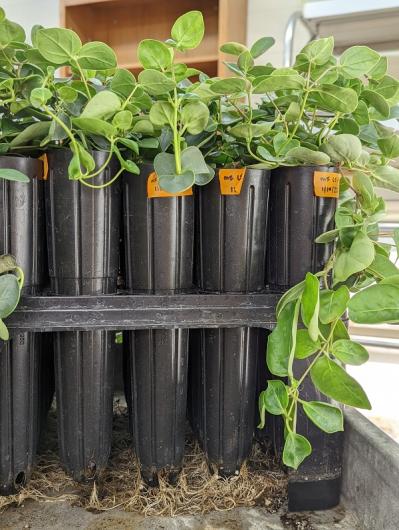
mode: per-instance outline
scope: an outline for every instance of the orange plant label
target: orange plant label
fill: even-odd
[[[339,173],[326,172],[320,171],[314,171],[314,195],[318,197],[333,198],[339,198],[339,187],[341,176]]]
[[[156,172],[152,172],[148,177],[147,182],[147,197],[150,198],[176,197],[181,196],[189,196],[193,195],[192,187],[182,192],[176,193],[175,194],[167,192],[161,189],[158,182],[158,177]]]
[[[223,169],[219,170],[219,174],[220,190],[222,195],[239,195],[241,192],[243,182],[245,176],[246,168],[239,168],[237,169]]]
[[[46,154],[44,154],[38,158],[41,160],[43,164],[43,173],[41,177],[42,180],[47,180],[48,176],[48,159]]]

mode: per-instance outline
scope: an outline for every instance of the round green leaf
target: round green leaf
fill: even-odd
[[[170,50],[163,42],[152,39],[145,39],[139,43],[137,54],[140,62],[144,68],[149,69],[162,70],[170,68],[172,65],[172,56]]]
[[[210,86],[211,90],[216,94],[237,94],[245,91],[246,87],[246,82],[244,79],[236,78],[229,78],[225,79],[214,81]]]
[[[303,436],[293,432],[289,432],[286,437],[283,452],[283,462],[285,465],[295,469],[297,469],[304,459],[310,455],[312,451],[312,448],[308,440]]]
[[[286,410],[288,406],[288,394],[287,389],[285,385],[282,381],[278,380],[269,380],[267,388],[263,394],[263,403],[266,410],[270,413],[274,415],[279,415],[283,414]]]
[[[266,355],[267,365],[271,373],[277,376],[284,377],[288,375],[288,362],[292,344],[292,329],[294,317],[295,302],[288,302],[281,310],[278,316],[277,325],[269,336],[267,346],[267,353]]]
[[[0,320],[0,339],[4,341],[10,340],[9,339],[9,333],[7,328],[1,318]]]
[[[82,46],[81,40],[76,33],[71,30],[62,28],[50,28],[39,30],[37,34],[37,47],[40,53],[44,58],[57,65],[69,64],[73,58],[77,55]]]
[[[117,64],[117,60],[114,50],[102,42],[93,41],[85,44],[82,47],[79,51],[76,58],[79,64],[83,69],[100,71],[115,68]]]
[[[156,101],[153,105],[150,110],[149,116],[152,123],[156,126],[161,127],[165,125],[169,125],[172,126],[174,118],[174,109],[172,104],[168,102],[164,101]]]
[[[189,133],[195,135],[201,133],[205,128],[208,122],[209,118],[209,109],[203,102],[199,101],[194,101],[186,104],[183,108],[181,112],[181,118],[184,125]]]
[[[336,290],[323,290],[320,294],[320,305],[319,318],[322,323],[327,324],[332,322],[343,315],[347,307],[350,296],[348,288],[346,286],[342,286]]]
[[[51,99],[52,95],[51,91],[49,89],[45,88],[37,88],[33,89],[30,95],[30,101],[33,107],[38,108],[39,108],[46,104],[49,99]]]
[[[372,286],[357,293],[352,297],[348,304],[349,312],[349,318],[354,322],[364,324],[399,323],[399,286],[392,284],[378,284]]]
[[[160,188],[170,193],[179,193],[184,191],[192,187],[195,182],[195,176],[193,172],[189,170],[186,170],[179,174],[163,175],[162,176],[158,175],[158,180]]]
[[[297,329],[296,339],[295,356],[298,359],[305,359],[317,352],[320,349],[321,345],[319,340],[313,341],[310,337],[307,329]]]
[[[329,84],[323,84],[312,92],[313,97],[315,98],[319,106],[324,110],[345,113],[347,114],[352,112],[358,107],[358,97],[356,92],[352,89]]]
[[[322,430],[327,433],[334,433],[344,430],[342,409],[327,403],[315,401],[310,402],[303,402],[302,404],[304,412],[313,423]]]
[[[340,59],[340,65],[342,74],[349,79],[357,78],[367,74],[375,68],[380,60],[380,56],[377,52],[366,46],[353,46],[344,51]]]
[[[127,110],[123,110],[116,113],[112,121],[112,123],[116,128],[121,130],[123,131],[127,131],[131,126],[133,117],[131,112]]]
[[[330,161],[329,156],[323,152],[315,151],[305,147],[296,147],[291,149],[286,153],[285,158],[286,160],[297,164],[298,165],[304,165],[308,166],[317,165],[328,165]]]
[[[253,58],[257,58],[264,54],[264,53],[274,45],[275,41],[276,40],[272,37],[263,37],[259,39],[251,46],[250,52]]]
[[[15,309],[19,301],[20,294],[20,290],[17,278],[14,274],[7,274],[0,276],[0,317],[1,319],[5,318],[11,314]]]
[[[361,345],[357,343],[350,340],[345,339],[341,339],[334,342],[332,348],[332,353],[334,356],[345,364],[354,365],[362,365],[369,359],[369,355],[366,349]]]
[[[274,92],[280,90],[300,90],[305,86],[305,81],[293,68],[278,68],[273,71],[270,76],[258,77],[254,83],[254,94],[262,94],[270,92]]]
[[[203,38],[205,29],[204,25],[203,14],[199,11],[191,11],[184,14],[177,19],[172,28],[171,33],[172,39],[175,41],[177,49],[184,50],[196,48],[201,42]]]
[[[338,134],[330,137],[320,148],[330,157],[331,161],[338,163],[346,162],[347,163],[352,163],[358,160],[362,153],[362,145],[360,140],[356,136],[348,134]]]
[[[332,55],[334,46],[334,37],[326,37],[328,38],[323,38],[312,41],[305,46],[301,51],[302,55],[306,56],[309,62],[311,62],[317,65],[322,65],[328,62]]]
[[[105,138],[109,138],[115,136],[116,132],[115,127],[111,124],[104,120],[97,118],[82,118],[73,118],[73,124],[76,129],[81,130],[86,133],[95,135],[104,136]]]
[[[369,401],[364,391],[357,381],[353,378],[340,366],[325,355],[317,360],[311,369],[310,375],[313,383],[317,389],[325,395],[337,401],[350,406],[370,410],[371,406]]]
[[[235,42],[227,42],[220,47],[220,51],[227,54],[238,56],[242,53],[246,51],[247,51],[247,47],[242,44]]]
[[[366,269],[374,260],[375,252],[373,243],[367,235],[360,231],[356,235],[349,250],[341,251],[337,256],[334,267],[334,283],[344,282],[353,274],[357,273]]]
[[[25,42],[26,37],[24,29],[18,24],[14,22],[10,21],[4,18],[0,23],[0,48],[6,48],[10,43],[15,42]]]
[[[136,81],[134,75],[129,71],[125,69],[117,69],[112,79],[110,85],[111,90],[121,96],[125,99],[129,97],[135,88],[136,86]]]
[[[166,94],[175,88],[175,83],[163,73],[153,69],[147,69],[149,70],[144,70],[139,74],[138,79],[139,82],[142,86],[149,94],[154,96]]]
[[[95,118],[100,119],[104,118],[106,119],[112,116],[119,110],[121,106],[121,102],[118,96],[114,93],[110,91],[105,90],[100,92],[99,92],[90,100],[89,100],[82,113],[80,118]]]

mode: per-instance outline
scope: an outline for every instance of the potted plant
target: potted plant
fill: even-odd
[[[226,63],[236,76],[226,79],[203,79],[195,88],[195,92],[209,98],[212,120],[209,127],[198,139],[207,162],[215,166],[218,177],[197,191],[197,228],[196,277],[198,288],[208,292],[255,292],[265,289],[266,245],[270,173],[268,169],[250,167],[257,162],[251,150],[252,138],[267,135],[271,126],[267,112],[253,108],[254,82],[263,70],[254,66],[254,60],[266,52],[275,41],[270,38],[261,38],[249,49],[243,45],[231,42],[223,45],[220,50],[237,57],[236,63]],[[256,386],[258,353],[265,345],[265,330],[245,327],[200,330],[192,334],[190,363],[191,411],[192,423],[211,465],[222,475],[228,476],[237,472],[250,453],[255,426],[253,408],[256,401]]]
[[[280,378],[269,380],[267,388],[260,396],[261,428],[266,412],[283,418],[285,426],[281,449],[283,462],[298,471],[291,472],[289,487],[289,507],[294,510],[327,508],[338,503],[340,490],[342,411],[329,400],[360,408],[370,408],[370,404],[361,386],[342,369],[342,364],[361,364],[368,359],[367,351],[360,345],[351,341],[342,320],[349,302],[349,290],[356,291],[373,282],[396,273],[396,268],[389,260],[389,251],[377,241],[379,221],[384,213],[384,202],[376,194],[374,186],[397,190],[397,171],[389,162],[399,154],[397,135],[379,122],[393,113],[398,95],[398,82],[386,74],[386,61],[370,48],[356,46],[345,51],[337,62],[332,56],[334,41],[330,38],[312,42],[299,54],[293,69],[273,72],[259,84],[259,90],[271,91],[277,120],[286,128],[283,147],[278,147],[277,134],[273,137],[273,146],[258,145],[256,152],[266,163],[291,166],[272,173],[272,187],[283,197],[289,185],[291,197],[304,189],[302,210],[320,207],[319,198],[338,197],[337,183],[341,191],[341,202],[335,213],[335,227],[320,236],[315,230],[322,227],[309,217],[309,222],[301,225],[316,237],[316,244],[335,243],[322,260],[310,260],[314,251],[301,254],[293,232],[287,231],[283,243],[290,252],[296,251],[308,272],[305,277],[294,278],[301,281],[284,294],[277,308],[277,326],[268,340],[267,363],[269,371]],[[329,167],[334,166],[335,176],[321,168],[306,168],[308,183],[295,182],[296,174],[305,174],[298,164],[314,164],[316,159]],[[287,98],[278,79],[282,75],[287,76],[285,87],[290,86],[291,98]],[[281,287],[288,287],[293,278],[286,274],[284,281],[275,283]],[[273,223],[286,221],[276,208]],[[277,239],[270,234],[270,245],[277,245]],[[350,311],[349,315],[355,322],[358,318],[356,312]],[[299,222],[299,216],[291,218],[292,227]],[[364,301],[363,292],[353,298]],[[277,267],[290,267],[281,260]]]
[[[177,62],[176,53],[196,48],[201,42],[204,34],[203,14],[193,10],[178,18],[171,29],[171,38],[164,42],[146,38],[138,46],[138,58],[144,70],[138,75],[138,85],[150,99],[148,119],[141,124],[151,133],[157,136],[156,148],[144,154],[139,178],[124,177],[124,200],[126,271],[126,281],[128,291],[157,294],[170,294],[187,291],[193,288],[194,185],[202,186],[213,178],[215,172],[206,163],[200,150],[195,144],[188,145],[187,136],[202,133],[209,121],[209,108],[199,95],[194,94],[191,77],[199,75],[199,71]],[[184,450],[185,423],[187,392],[188,329],[138,331],[127,334],[126,374],[131,423],[134,439],[134,447],[140,463],[143,479],[150,484],[156,484],[160,469],[167,469],[172,480],[181,468]]]

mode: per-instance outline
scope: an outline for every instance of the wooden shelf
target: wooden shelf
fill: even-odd
[[[198,49],[187,51],[181,61],[188,65],[199,69],[212,76],[218,75],[223,76],[229,74],[222,63],[222,59],[219,48],[222,43],[231,40],[246,42],[246,32],[247,0],[172,0],[165,2],[158,0],[61,0],[61,24],[79,34],[83,42],[99,40],[107,43],[116,51],[119,65],[136,72],[141,69],[137,59],[137,45],[143,38],[167,39],[170,35],[170,30],[175,19],[186,12],[195,9],[201,10],[204,16],[206,30],[204,39]]]

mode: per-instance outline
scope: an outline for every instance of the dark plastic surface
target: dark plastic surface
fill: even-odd
[[[269,232],[267,256],[267,282],[271,288],[287,289],[303,280],[307,272],[316,272],[322,269],[326,260],[331,253],[331,245],[318,244],[314,243],[315,238],[322,233],[334,227],[334,215],[336,207],[336,199],[314,197],[313,178],[314,171],[325,171],[333,172],[337,169],[332,167],[311,166],[309,167],[285,167],[273,170],[271,174],[270,197]]]
[[[14,493],[28,482],[34,464],[40,433],[44,426],[54,391],[51,338],[48,334],[25,332],[21,333],[15,330],[10,333],[11,340],[7,342],[0,341],[0,496]],[[44,196],[41,161],[31,157],[0,157],[0,167],[16,169],[27,175],[30,179],[29,184],[0,179],[0,254],[10,253],[15,256],[25,275],[24,294],[39,294],[45,282],[47,268],[46,263],[44,209]]]
[[[142,477],[148,485],[158,485],[158,472],[163,470],[169,475],[169,479],[173,481],[180,470],[184,453],[185,431],[185,422],[187,399],[188,330],[177,329],[173,330],[154,330],[125,333],[128,342],[127,346],[125,372],[125,385],[135,452],[139,460]]]
[[[72,153],[66,149],[49,152],[49,174],[46,186],[47,233],[49,254],[51,285],[54,294],[71,296],[109,294],[116,292],[119,263],[119,245],[121,190],[119,181],[103,189],[92,189],[68,178],[68,166]],[[56,389],[60,451],[62,463],[75,480],[84,481],[96,478],[106,465],[111,448],[113,383],[114,371],[112,349],[114,345],[114,334],[103,330],[58,333],[55,338],[55,355]],[[91,182],[97,185],[109,181],[118,169],[118,165],[113,158],[106,169]],[[98,168],[106,159],[106,152],[92,152]]]
[[[50,278],[54,294],[76,295],[110,293],[115,292],[119,265],[119,244],[121,195],[120,180],[103,189],[92,189],[68,178],[68,167],[71,157],[71,151],[61,149],[48,152],[49,174],[46,183],[46,212]],[[102,173],[90,182],[97,185],[107,182],[115,174],[119,167],[118,162],[113,159]],[[100,151],[92,153],[98,167],[105,161],[108,153]]]
[[[256,387],[257,365],[260,336],[264,331],[254,328],[242,327],[240,328],[226,329],[198,330],[191,339],[190,362],[190,371],[193,378],[190,382],[191,422],[211,466],[217,469],[218,473],[223,476],[228,476],[238,472],[242,464],[250,454],[255,426],[254,410],[257,397]]]
[[[142,165],[142,170],[139,176],[125,173],[123,179],[124,234],[125,240],[125,278],[126,288],[133,291],[147,293],[177,292],[192,289],[193,263],[194,215],[194,196],[190,196],[155,198],[147,198],[147,178],[153,170],[152,165]]]
[[[270,171],[247,168],[240,195],[221,195],[218,173],[208,185],[197,188],[196,255],[197,265],[196,276],[199,288],[206,291],[229,292],[252,292],[264,289],[265,285],[266,238],[267,232],[268,204]]]

